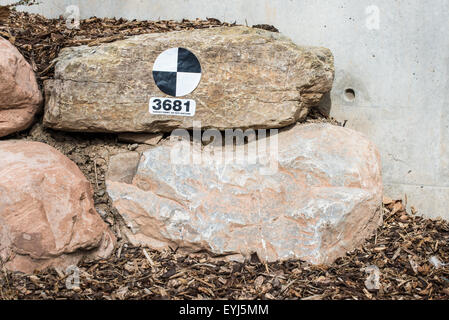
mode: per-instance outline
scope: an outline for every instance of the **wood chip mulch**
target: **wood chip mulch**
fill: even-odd
[[[384,222],[375,235],[360,248],[339,259],[330,266],[314,266],[298,260],[264,264],[255,257],[243,263],[220,261],[205,253],[186,255],[178,253],[174,250],[159,252],[144,248],[121,245],[110,259],[93,263],[82,263],[79,267],[80,280],[78,285],[67,290],[67,283],[73,284],[71,278],[60,271],[50,270],[29,275],[2,270],[0,278],[0,299],[216,299],[284,299],[329,300],[352,299],[360,300],[375,299],[445,299],[449,299],[449,238],[449,223],[442,220],[429,220],[405,211],[402,202],[385,199]],[[375,284],[376,278],[371,271],[378,268],[379,283]]]
[[[60,50],[65,47],[85,45],[91,46],[123,39],[130,36],[148,33],[158,33],[174,31],[200,29],[224,26],[233,26],[236,24],[223,23],[216,19],[210,18],[203,20],[197,19],[192,21],[188,20],[176,21],[171,20],[151,21],[142,21],[110,18],[92,18],[81,20],[79,29],[69,29],[66,25],[66,20],[62,16],[58,19],[48,19],[40,15],[19,12],[0,6],[0,28],[0,35],[14,44],[30,63],[37,74],[37,78],[40,86],[44,80],[54,77],[54,60],[58,55]]]

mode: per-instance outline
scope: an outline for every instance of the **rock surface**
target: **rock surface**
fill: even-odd
[[[42,96],[40,91],[32,68],[16,48],[8,41],[0,36],[0,137],[26,129],[33,123],[35,114],[40,110],[42,102]]]
[[[106,179],[112,181],[122,182],[127,183],[131,183],[136,173],[136,170],[140,160],[140,156],[138,152],[127,152],[118,154],[112,157],[109,162],[109,166]]]
[[[145,144],[154,146],[158,144],[161,140],[163,138],[163,134],[156,134],[136,133],[123,133],[118,135],[118,140],[123,142],[134,143]]]
[[[239,260],[256,252],[261,260],[271,261],[297,258],[317,264],[327,264],[351,250],[372,234],[381,221],[382,188],[380,158],[376,147],[361,134],[352,130],[327,124],[309,124],[296,126],[278,133],[277,171],[262,170],[268,165],[263,159],[264,153],[256,157],[257,163],[219,162],[206,162],[202,165],[175,164],[173,156],[189,157],[182,147],[191,146],[189,141],[176,141],[153,148],[143,153],[137,169],[123,165],[114,167],[127,172],[137,170],[131,184],[119,178],[127,175],[116,172],[107,179],[107,191],[113,201],[113,205],[123,217],[127,225],[123,230],[132,243],[147,245],[156,249],[170,247],[189,252],[200,250],[205,250]],[[247,148],[263,146],[264,138],[248,143]],[[217,147],[208,146],[203,148],[213,154]],[[265,155],[275,148],[271,141]],[[192,156],[198,156],[199,151],[192,148]],[[237,146],[235,152],[239,152],[244,146]]]
[[[168,132],[176,128],[192,128],[192,120],[201,121],[203,128],[271,128],[289,125],[305,117],[310,107],[318,104],[323,94],[331,90],[334,75],[333,58],[331,52],[324,48],[300,47],[277,33],[244,27],[222,27],[209,29],[141,35],[95,47],[81,46],[62,50],[55,67],[55,79],[45,81],[46,102],[44,124],[51,128],[72,131],[111,132]],[[155,85],[152,74],[153,63],[161,52],[171,47],[183,47],[193,51],[200,61],[202,69],[202,80],[194,92],[184,97],[194,99],[197,104],[195,117],[153,115],[149,113],[149,98],[154,97],[166,97]]]
[[[75,264],[83,257],[90,259],[105,258],[112,252],[115,244],[115,237],[94,209],[92,187],[75,164],[55,149],[43,143],[12,140],[0,142],[0,212],[0,257],[7,269],[29,273],[52,266],[65,267]]]

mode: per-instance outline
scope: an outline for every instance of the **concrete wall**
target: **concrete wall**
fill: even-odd
[[[82,18],[94,16],[145,19],[187,19],[213,17],[225,21],[251,25],[262,23],[275,25],[279,30],[299,44],[329,47],[334,53],[337,73],[331,97],[332,104],[331,115],[340,120],[347,120],[346,126],[366,133],[378,145],[382,154],[384,179],[387,196],[402,197],[407,194],[408,204],[417,208],[421,214],[432,217],[442,216],[449,219],[446,203],[449,199],[449,117],[448,113],[449,93],[449,0],[262,0],[126,0],[81,0],[77,1],[41,0],[42,5],[25,8],[31,12],[40,13],[50,17],[57,17],[65,12],[67,5],[78,5]],[[353,89],[355,98],[345,95],[346,89]]]

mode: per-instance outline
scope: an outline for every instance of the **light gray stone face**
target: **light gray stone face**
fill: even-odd
[[[209,29],[142,35],[94,47],[83,46],[63,49],[55,67],[55,79],[45,81],[46,104],[44,122],[46,126],[56,129],[75,131],[106,132],[149,132],[170,131],[176,128],[193,128],[192,120],[201,121],[203,128],[271,128],[287,126],[305,117],[311,107],[318,104],[323,94],[330,91],[334,75],[333,57],[330,51],[324,48],[300,47],[281,35],[263,30],[244,27],[224,27]],[[153,115],[149,113],[149,101],[151,97],[167,97],[157,88],[152,75],[153,63],[161,52],[172,47],[183,47],[192,51],[199,59],[202,69],[202,79],[196,90],[183,98],[195,99],[197,105],[195,117]]]
[[[136,173],[131,184],[107,179],[107,190],[115,207],[128,224],[124,232],[134,244],[144,244],[156,249],[171,247],[190,252],[204,249],[220,255],[228,255],[234,259],[241,259],[255,252],[262,260],[271,261],[298,258],[317,264],[330,263],[358,245],[376,229],[381,220],[382,187],[379,156],[376,147],[361,134],[351,130],[326,124],[298,125],[278,134],[277,163],[268,171],[262,156],[256,156],[256,162],[210,162],[202,164],[175,164],[177,150],[191,146],[189,142],[182,141],[156,147],[143,153]],[[237,146],[235,153],[268,144],[268,154],[272,150],[274,141],[267,142],[261,139],[244,146]],[[199,157],[199,151],[192,148],[192,157]],[[217,152],[216,147],[210,147],[209,152]],[[180,151],[186,159],[190,153]]]

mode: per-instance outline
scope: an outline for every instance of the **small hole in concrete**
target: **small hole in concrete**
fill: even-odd
[[[348,101],[354,101],[356,97],[356,95],[354,89],[350,88],[349,88],[345,90],[344,95],[345,99]]]

